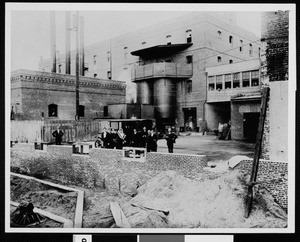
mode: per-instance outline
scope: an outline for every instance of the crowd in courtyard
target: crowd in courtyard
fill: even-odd
[[[124,133],[122,128],[116,130],[109,128],[103,128],[103,132],[99,134],[97,139],[95,142],[95,147],[107,148],[108,149],[121,149],[125,146],[141,148],[146,148],[148,152],[157,152],[157,146],[158,136],[154,129],[148,129],[144,126],[142,130],[133,129],[132,133],[128,135]],[[163,138],[166,140],[168,148],[169,153],[173,153],[173,149],[174,145],[177,135],[173,132],[171,128],[168,128],[168,131],[164,134]]]

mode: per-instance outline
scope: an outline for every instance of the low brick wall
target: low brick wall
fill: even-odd
[[[100,159],[106,159],[112,161],[117,161],[121,159],[123,154],[123,151],[118,149],[108,149],[97,148],[93,149],[90,149],[89,154],[91,159],[97,160]]]
[[[12,149],[25,150],[34,150],[34,143],[16,143],[15,143],[13,148],[12,146]]]
[[[257,181],[269,181],[271,182],[265,182],[261,185],[264,187],[273,195],[274,199],[281,207],[287,211],[288,205],[288,178],[287,180],[288,172],[288,163],[282,162],[274,162],[266,160],[260,160],[259,165],[257,177]],[[237,165],[234,169],[239,169],[251,175],[252,164],[253,160],[244,160]],[[278,180],[274,181],[269,180],[277,179],[281,177],[281,181]]]
[[[205,155],[192,155],[168,153],[155,152],[151,152],[147,154],[147,163],[149,168],[155,168],[155,169],[160,171],[171,170],[175,170],[177,171],[186,177],[192,178],[199,173],[203,172],[203,167],[205,167],[207,163],[207,160]]]
[[[90,149],[90,158],[99,163],[101,177],[105,180],[105,185],[109,190],[117,192],[121,187],[121,191],[125,192],[129,192],[136,187],[137,183],[143,184],[144,183],[162,171],[171,170],[175,170],[186,177],[192,178],[198,175],[202,172],[204,166],[206,166],[206,156],[202,155],[188,155],[151,152],[147,153],[146,161],[142,162],[134,160],[130,161],[126,160],[122,160],[123,152],[122,150],[110,149]]]
[[[48,145],[47,148],[47,152],[52,155],[57,156],[63,157],[66,158],[72,156],[72,146],[60,145]]]

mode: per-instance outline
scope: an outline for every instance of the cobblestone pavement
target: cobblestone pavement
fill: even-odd
[[[210,161],[223,161],[228,160],[232,157],[238,155],[244,155],[252,158],[254,154],[254,150],[255,144],[243,141],[227,140],[219,140],[215,135],[209,135],[201,136],[196,133],[190,135],[182,136],[184,135],[178,137],[174,146],[174,153],[187,154],[191,154],[206,155],[209,162]],[[158,141],[158,152],[168,152],[166,140],[162,139]]]

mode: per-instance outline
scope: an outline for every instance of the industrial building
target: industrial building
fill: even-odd
[[[184,16],[158,24],[99,43],[81,48],[81,69],[80,74],[89,77],[124,81],[127,85],[126,98],[126,103],[136,103],[141,107],[154,107],[154,117],[157,121],[158,128],[163,129],[167,126],[175,126],[178,130],[185,130],[198,131],[201,127],[201,119],[206,121],[208,130],[215,130],[219,122],[228,122],[232,115],[232,107],[231,96],[258,94],[260,88],[259,73],[260,66],[259,62],[260,42],[259,38],[236,24],[236,16],[234,12],[194,12]],[[55,57],[55,68],[58,73],[75,73],[75,51],[68,55],[62,54]],[[50,72],[53,67],[53,61],[49,59],[42,59],[39,64],[40,71]],[[213,68],[218,67],[227,69],[221,72]],[[210,90],[214,82],[214,90]],[[236,138],[242,138],[238,134]],[[128,114],[127,119],[132,115]],[[255,119],[254,115],[250,119]],[[239,85],[236,84],[239,79]]]
[[[42,120],[49,121],[62,120],[74,120],[76,115],[75,94],[75,76],[71,75],[25,70],[18,70],[11,73],[11,120]],[[125,82],[92,78],[80,76],[80,97],[79,116],[80,120],[88,120],[103,117],[103,108],[109,104],[125,102],[125,92],[126,86]]]

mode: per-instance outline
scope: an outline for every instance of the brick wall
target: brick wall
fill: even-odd
[[[57,117],[50,117],[50,119],[59,119],[74,120],[76,111],[75,108],[75,76],[60,74],[23,70],[12,72],[11,82],[12,84],[11,89],[12,101],[11,105],[17,108],[16,119],[25,120],[42,119],[42,111],[44,114],[44,119],[48,119],[48,105],[53,104],[58,104]],[[126,94],[125,93],[126,83],[119,81],[107,80],[103,80],[95,78],[80,77],[79,96],[79,103],[85,107],[84,118],[89,119],[97,117],[103,117],[103,107],[109,104],[118,103],[124,103]],[[12,103],[18,101],[19,105]],[[14,95],[21,95],[18,98]]]
[[[269,81],[277,81],[288,80],[288,51],[289,17],[289,11],[278,11],[274,12],[262,12],[262,40],[265,42],[262,54],[264,55],[263,70],[264,70],[263,74],[269,78]]]
[[[119,180],[121,184],[121,190],[126,192],[135,187],[137,182],[142,184],[162,171],[169,170],[176,170],[186,177],[193,178],[200,174],[206,164],[206,156],[202,155],[191,155],[173,154],[154,152],[147,153],[146,162],[122,160],[123,151],[114,149],[115,150],[107,149],[92,149],[90,152],[90,158],[93,160],[98,162],[101,169],[100,171],[101,177],[105,178],[106,187],[110,190],[114,191],[118,191]]]
[[[265,159],[269,159],[270,151],[270,100],[267,105],[266,116],[264,124],[263,137],[262,136],[261,153],[261,157],[259,158]]]
[[[43,151],[33,150],[33,143],[27,148],[30,148],[26,150],[31,152],[25,152],[27,147],[20,146],[24,148],[21,150],[13,148],[11,151],[13,155],[12,157],[20,162],[24,159],[28,160],[35,159],[39,157],[43,157],[43,159],[56,159],[59,164],[59,159],[72,161],[77,164],[81,162],[91,162],[91,164],[97,164],[99,177],[97,179],[96,184],[104,185],[110,192],[119,192],[119,186],[121,186],[121,192],[130,192],[138,183],[142,184],[162,171],[171,170],[176,170],[186,177],[193,178],[198,177],[206,164],[206,156],[202,155],[189,155],[160,153],[147,153],[147,158],[146,162],[122,160],[123,152],[122,150],[110,149],[90,149],[90,156],[84,155],[72,155],[72,146],[60,146],[52,145],[48,147],[47,151]],[[64,176],[64,167],[57,165],[55,173],[59,174],[52,178],[59,180],[60,175],[62,182],[67,183],[69,182],[64,180],[69,176]],[[77,181],[72,181],[73,183]]]
[[[244,138],[244,113],[247,113],[260,112],[260,105],[259,101],[245,102],[236,102],[232,101],[231,104],[231,135],[232,139],[240,140]]]
[[[257,181],[268,181],[270,182],[265,182],[261,185],[267,189],[273,196],[275,201],[284,209],[287,211],[288,207],[288,182],[287,178],[288,174],[288,164],[284,162],[273,162],[266,160],[260,160],[259,165],[257,177]],[[239,169],[246,172],[250,175],[252,167],[252,160],[244,160],[237,165],[234,169]],[[279,178],[282,180],[273,181],[269,181],[273,179],[278,179]]]

